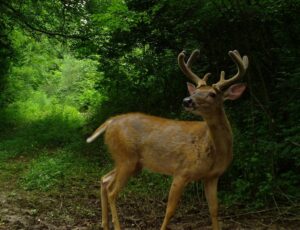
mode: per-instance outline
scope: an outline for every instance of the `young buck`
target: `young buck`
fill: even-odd
[[[207,86],[208,72],[201,80],[191,69],[191,65],[199,54],[197,49],[191,55],[187,62],[185,62],[185,53],[181,52],[178,57],[179,66],[183,72],[195,85],[187,83],[190,96],[183,99],[183,105],[186,110],[203,117],[204,121],[178,121],[137,113],[131,113],[110,118],[97,129],[86,141],[90,143],[101,134],[105,132],[105,142],[115,162],[115,168],[101,179],[102,226],[105,230],[109,229],[108,220],[108,205],[110,207],[114,229],[120,229],[116,205],[116,199],[118,194],[125,185],[129,178],[138,172],[144,167],[152,171],[173,176],[174,178],[170,189],[166,211],[161,230],[166,230],[171,217],[174,213],[185,186],[190,182],[202,179],[204,183],[205,193],[209,208],[213,230],[219,230],[217,215],[218,211],[217,190],[218,180],[232,161],[232,150],[233,140],[231,128],[223,107],[223,100],[234,100],[240,97],[246,87],[244,84],[231,84],[245,74],[248,64],[247,56],[241,57],[237,50],[229,51],[229,55],[237,66],[237,73],[229,79],[225,79],[225,71],[221,72],[219,81],[211,86]]]

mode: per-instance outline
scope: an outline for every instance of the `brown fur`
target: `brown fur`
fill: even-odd
[[[137,169],[144,167],[152,171],[168,175],[181,174],[186,177],[191,181],[205,178],[212,170],[216,176],[222,174],[224,170],[215,170],[214,166],[217,157],[214,144],[212,139],[212,135],[222,136],[221,141],[219,145],[225,146],[225,151],[231,161],[231,149],[226,148],[232,144],[230,128],[225,120],[224,127],[216,126],[211,128],[214,130],[209,130],[205,122],[182,121],[171,120],[139,113],[129,113],[111,118],[112,122],[106,129],[105,138],[105,142],[116,164],[123,164],[130,158],[130,165]],[[228,164],[226,159],[226,164],[221,168],[226,168]],[[221,130],[222,134],[218,134]]]

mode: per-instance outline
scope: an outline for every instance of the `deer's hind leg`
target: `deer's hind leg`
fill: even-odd
[[[117,213],[116,202],[117,197],[119,193],[126,184],[130,177],[131,176],[136,173],[137,166],[136,162],[128,162],[125,164],[121,164],[116,167],[116,170],[113,182],[107,187],[107,194],[108,200],[110,207],[112,218],[113,225],[115,230],[121,230],[120,225]]]
[[[102,177],[101,180],[101,200],[102,218],[102,227],[104,230],[108,230],[109,228],[109,222],[108,211],[109,213],[108,206],[108,194],[107,196],[108,187],[114,182],[116,170],[114,169],[107,174]]]

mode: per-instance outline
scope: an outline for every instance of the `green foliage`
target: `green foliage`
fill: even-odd
[[[92,12],[96,12],[91,17],[94,23],[101,28],[103,34],[104,33],[110,33],[110,32],[118,30],[123,31],[129,31],[132,26],[136,25],[137,19],[138,19],[136,14],[132,13],[128,10],[127,6],[124,1],[119,0],[115,0],[113,1],[103,1],[99,2],[97,7],[100,11],[96,11],[94,8]]]
[[[113,114],[135,110],[178,118],[187,116],[180,114],[181,100],[185,95],[183,78],[179,74],[175,58],[180,50],[186,48],[191,49],[200,46],[202,51],[200,69],[195,65],[195,72],[218,72],[225,67],[228,74],[234,71],[233,65],[228,69],[230,59],[225,56],[228,50],[237,49],[242,53],[246,53],[250,59],[250,68],[245,80],[248,85],[248,94],[238,102],[228,103],[227,109],[234,127],[235,141],[235,157],[232,167],[221,181],[220,189],[224,191],[221,197],[229,204],[245,204],[243,206],[260,207],[278,202],[290,202],[291,197],[295,200],[299,200],[299,165],[295,162],[299,162],[299,102],[299,63],[300,59],[299,46],[299,14],[293,13],[300,8],[300,1],[262,1],[258,2],[248,1],[233,2],[227,1],[191,1],[183,3],[179,1],[142,2],[133,0],[127,2],[129,11],[144,16],[137,24],[133,23],[129,31],[112,30],[110,41],[103,50],[111,59],[102,67],[108,78],[102,83],[109,89],[107,101],[101,105],[98,117],[102,120]],[[211,79],[212,83],[217,80],[217,75]],[[256,200],[251,199],[255,194]],[[111,47],[108,53],[107,47]]]
[[[71,165],[70,157],[64,153],[60,153],[60,155],[55,157],[56,158],[43,155],[38,158],[33,160],[31,164],[29,172],[25,175],[22,182],[23,186],[27,189],[34,189],[47,190],[53,186],[63,182],[65,174],[69,169]]]
[[[96,105],[104,98],[95,88],[95,84],[103,77],[103,73],[97,71],[97,61],[90,59],[77,59],[65,48],[59,43],[48,39],[43,36],[39,42],[25,35],[19,30],[14,30],[11,36],[13,44],[19,55],[18,61],[12,64],[9,75],[7,78],[7,86],[0,98],[8,104],[1,114],[3,130],[10,130],[13,126],[17,136],[24,138],[33,145],[52,146],[56,146],[77,141],[82,140],[82,129],[86,119],[93,110]],[[56,49],[51,49],[52,45],[55,45]]]
[[[30,143],[28,139],[24,138],[24,136],[14,136],[16,137],[12,139],[8,139],[7,136],[3,137],[0,143],[0,158],[3,160],[5,160],[19,156],[22,154],[32,153],[36,148],[37,147],[35,142]],[[7,135],[9,135],[7,131],[6,134]],[[15,135],[15,133],[12,134]]]
[[[3,159],[34,149],[40,147],[53,147],[77,143],[81,145],[84,135],[110,116],[126,112],[139,111],[179,119],[195,119],[195,117],[182,112],[181,101],[186,96],[185,79],[180,72],[176,60],[177,53],[186,48],[188,52],[195,48],[201,48],[201,63],[195,63],[192,70],[197,73],[213,72],[210,83],[217,81],[220,70],[225,69],[228,76],[236,70],[226,52],[235,49],[249,56],[250,64],[248,74],[244,80],[248,86],[248,92],[237,102],[227,103],[227,111],[234,130],[234,160],[231,168],[220,181],[221,198],[228,204],[256,207],[292,202],[299,202],[300,132],[299,120],[300,36],[300,1],[267,0],[261,1],[190,1],[169,0],[153,1],[121,0],[109,1],[100,0],[84,1],[63,1],[43,2],[14,0],[1,2],[0,19],[1,34],[0,45],[1,55],[0,63],[5,67],[0,72],[2,85],[0,97],[2,107],[0,116],[3,141],[1,148]],[[58,183],[70,166],[68,156],[64,158],[46,156],[33,163],[34,172],[28,174],[26,183],[33,183],[32,188],[50,187]],[[133,191],[142,191],[137,182],[154,183],[160,188],[169,182],[164,178],[145,173],[129,187]],[[32,179],[43,171],[47,172],[38,183]],[[77,39],[60,41],[52,37]],[[7,28],[13,28],[9,33]]]
[[[93,174],[100,175],[103,169],[99,168],[99,164],[96,162],[92,162],[90,158],[86,158],[78,155],[67,149],[59,149],[53,154],[51,154],[47,151],[40,152],[38,157],[32,160],[29,167],[24,174],[20,181],[20,185],[27,190],[38,190],[43,191],[54,190],[58,190],[62,188],[72,186],[72,178],[84,178],[86,174]]]

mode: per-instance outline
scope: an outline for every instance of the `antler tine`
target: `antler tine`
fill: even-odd
[[[188,60],[187,63],[184,61],[185,57],[185,51],[182,51],[178,56],[178,62],[179,66],[182,71],[191,81],[195,83],[197,87],[199,87],[203,85],[206,85],[206,82],[210,73],[204,74],[206,75],[202,78],[204,79],[199,78],[196,74],[192,72],[191,67],[191,66],[197,57],[198,58],[200,55],[200,51],[197,49],[193,51]]]
[[[196,59],[200,57],[200,51],[199,49],[195,49],[192,53],[188,59],[187,63],[187,67],[190,68],[191,68],[191,66]]]
[[[235,63],[237,67],[238,71],[234,76],[226,80],[225,77],[225,72],[221,70],[220,79],[217,83],[213,84],[213,88],[214,87],[220,90],[224,87],[229,85],[233,83],[235,81],[239,79],[245,74],[248,67],[249,62],[247,56],[243,56],[243,59],[237,50],[233,50],[235,51],[229,51],[228,53],[229,55]]]
[[[180,68],[185,75],[193,82],[197,85],[198,83],[201,79],[195,74],[191,71],[190,66],[195,59],[196,54],[198,53],[199,56],[199,51],[195,50],[190,57],[188,61],[188,64],[186,64],[184,60],[185,58],[185,51],[182,51],[178,56],[178,63]]]

